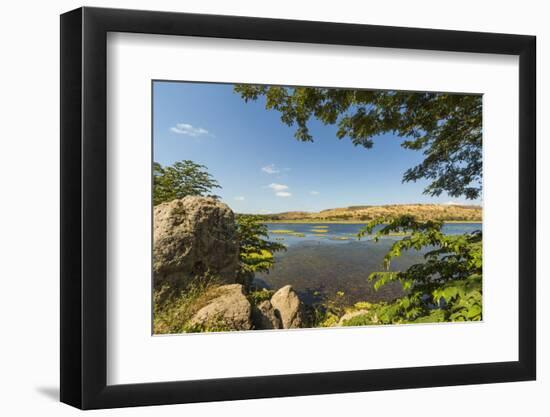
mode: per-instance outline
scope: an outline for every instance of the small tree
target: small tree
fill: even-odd
[[[282,244],[270,241],[267,226],[263,224],[261,216],[247,215],[238,215],[236,220],[237,228],[237,234],[240,244],[239,256],[240,266],[238,281],[249,288],[255,272],[268,272],[274,264],[274,259],[273,254],[276,252],[286,250],[286,247]]]
[[[154,161],[153,168],[153,203],[154,205],[191,195],[206,196],[217,198],[217,196],[211,194],[212,189],[221,187],[218,183],[207,171],[207,167],[188,160],[185,160],[177,162],[170,166],[164,167],[160,164]]]

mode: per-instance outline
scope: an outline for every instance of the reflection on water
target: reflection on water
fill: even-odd
[[[287,251],[275,254],[276,264],[269,273],[256,274],[256,284],[270,288],[277,289],[290,283],[299,292],[305,302],[309,304],[323,297],[333,298],[338,290],[344,293],[343,299],[347,304],[359,301],[369,301],[373,302],[392,299],[401,295],[400,284],[384,286],[377,291],[373,290],[373,285],[367,279],[370,273],[383,270],[383,258],[394,241],[403,237],[387,237],[376,243],[368,239],[357,240],[356,234],[363,225],[357,224],[268,224],[270,232],[283,230],[297,232],[295,236],[282,233],[270,233],[271,238],[287,246]],[[391,270],[402,270],[423,260],[423,252],[409,251],[392,261]],[[467,233],[481,229],[481,223],[455,223],[444,225],[443,232],[449,234]]]

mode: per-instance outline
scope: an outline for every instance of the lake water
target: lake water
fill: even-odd
[[[370,273],[383,270],[383,258],[394,241],[403,237],[385,237],[377,242],[372,241],[368,237],[358,241],[356,235],[364,224],[316,224],[278,223],[268,225],[271,239],[287,246],[287,251],[275,254],[276,263],[270,272],[256,275],[256,284],[267,288],[276,289],[288,284],[292,285],[306,304],[312,304],[323,299],[339,299],[347,304],[359,301],[368,301],[373,302],[393,299],[402,295],[399,283],[384,286],[377,291],[373,290],[373,284],[366,279]],[[413,264],[423,262],[423,252],[409,251],[392,261],[391,270],[403,270]],[[459,234],[472,232],[481,229],[481,223],[450,223],[443,226],[443,232],[447,234]],[[289,230],[305,235],[302,237],[271,233],[278,230]],[[336,296],[336,292],[343,292],[345,295]],[[324,233],[314,232],[325,229]]]

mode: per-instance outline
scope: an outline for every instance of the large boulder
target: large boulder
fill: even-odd
[[[305,327],[305,318],[304,307],[297,294],[294,290],[291,285],[287,285],[278,290],[271,298],[271,303],[274,309],[277,311],[282,323],[284,329]]]
[[[253,329],[252,316],[252,307],[244,293],[242,285],[238,284],[220,286],[215,291],[216,296],[208,302],[205,306],[198,310],[187,324],[191,329],[194,327],[201,331],[209,331],[249,330]]]
[[[171,287],[184,286],[195,277],[203,276],[208,274],[218,277],[222,283],[234,283],[238,268],[239,245],[237,240],[234,214],[228,206],[217,200],[209,197],[187,196],[187,197],[160,204],[154,207],[153,234],[153,267],[155,288],[167,284]]]
[[[256,305],[253,309],[253,321],[255,328],[259,330],[278,329],[282,329],[283,327],[281,319],[277,311],[273,307],[269,300],[264,300]]]

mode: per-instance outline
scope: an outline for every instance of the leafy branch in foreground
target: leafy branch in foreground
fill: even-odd
[[[249,215],[237,215],[236,221],[237,229],[237,235],[240,247],[239,252],[240,269],[237,281],[249,288],[255,272],[268,272],[272,267],[274,263],[273,253],[287,249],[283,244],[275,242],[269,240],[268,227],[262,223],[263,220],[261,216]]]
[[[246,102],[265,97],[265,109],[279,111],[283,123],[289,126],[296,126],[295,134],[296,140],[313,142],[313,136],[309,127],[310,118],[315,118],[325,125],[337,125],[336,135],[338,139],[349,138],[354,145],[370,148],[374,145],[373,137],[389,133],[404,138],[401,146],[407,149],[422,151],[425,160],[404,172],[403,181],[408,182],[426,178],[430,182],[423,192],[432,196],[438,196],[445,192],[452,197],[465,196],[468,200],[480,197],[482,186],[482,95],[474,95],[420,92],[382,91],[304,87],[288,87],[257,85],[237,85],[233,88]]]
[[[378,305],[376,321],[384,323],[482,320],[482,231],[459,235],[446,235],[441,231],[442,222],[418,222],[411,216],[403,216],[385,224],[383,219],[371,221],[359,232],[359,238],[374,232],[373,239],[377,240],[383,236],[395,233],[410,233],[407,237],[393,243],[384,260],[384,271],[371,273],[369,280],[375,281],[374,288],[378,289],[389,282],[398,281],[406,292],[405,296],[391,303]],[[392,259],[398,257],[405,251],[427,249],[424,263],[413,265],[404,271],[393,272],[389,270]],[[379,230],[373,231],[381,225]]]

